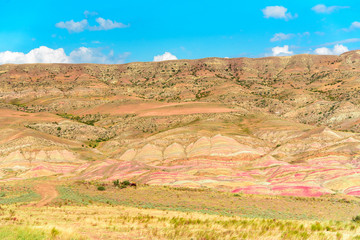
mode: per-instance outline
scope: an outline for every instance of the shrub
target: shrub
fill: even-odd
[[[131,183],[127,180],[123,181],[122,180],[120,187],[122,189],[128,187],[130,184]]]
[[[311,231],[322,231],[322,227],[320,223],[319,222],[315,222],[317,223],[311,225]]]
[[[52,238],[56,238],[59,234],[60,233],[54,226],[51,231],[51,236]]]
[[[116,180],[114,180],[113,183],[115,187],[119,187],[120,185],[120,183],[118,179]]]
[[[353,222],[360,223],[360,215],[358,215],[354,217],[352,219]]]
[[[121,183],[121,184],[125,186],[129,186],[130,184],[131,183],[127,180],[126,180]]]
[[[97,189],[100,191],[105,191],[105,187],[103,186],[99,186]]]

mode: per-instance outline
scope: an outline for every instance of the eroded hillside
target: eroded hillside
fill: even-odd
[[[53,175],[75,179],[100,179],[104,180],[129,179],[143,183],[180,186],[208,187],[237,192],[313,196],[331,193],[360,195],[360,133],[360,51],[352,51],[339,56],[301,55],[286,57],[223,59],[215,58],[147,63],[132,63],[120,65],[60,64],[0,65],[0,176],[4,180]]]

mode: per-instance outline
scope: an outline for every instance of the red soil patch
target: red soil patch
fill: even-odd
[[[134,114],[143,111],[147,109],[157,108],[159,107],[172,105],[174,104],[168,103],[170,104],[164,103],[133,103],[129,104],[124,104],[120,105],[114,104],[106,104],[100,105],[90,109],[74,111],[73,113],[77,115],[94,114],[98,113],[114,115],[130,114]]]
[[[183,115],[199,113],[220,113],[236,111],[237,110],[231,109],[223,106],[217,105],[219,106],[213,106],[206,104],[183,105],[181,105],[183,104],[179,105],[173,106],[168,106],[155,109],[152,109],[139,114],[141,116],[164,116],[179,115]]]
[[[105,104],[95,107],[91,109],[74,111],[73,114],[77,115],[94,114],[98,113],[114,115],[133,114],[139,114],[139,116],[165,116],[186,114],[203,113],[210,113],[231,112],[236,110],[225,107],[221,105],[216,105],[202,102],[176,103],[157,103],[135,103],[119,105],[115,104]]]
[[[62,120],[62,118],[54,114],[44,112],[38,113],[28,113],[14,110],[6,109],[1,109],[0,107],[0,126],[9,125],[13,125],[18,123],[22,123],[25,121],[31,121],[46,122],[57,121]]]
[[[39,207],[44,206],[52,202],[58,195],[58,193],[54,185],[52,185],[47,183],[43,183],[35,186],[35,191],[40,194],[42,198],[41,199],[39,202],[30,204],[26,206],[32,206]]]

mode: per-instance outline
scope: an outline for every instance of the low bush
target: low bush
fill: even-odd
[[[120,183],[118,179],[116,180],[114,180],[113,183],[115,187],[119,187],[120,185]]]
[[[358,215],[354,217],[352,219],[353,222],[360,223],[360,215]]]
[[[125,188],[129,186],[131,186],[131,185],[130,181],[126,180],[121,182],[118,180],[114,180],[113,183],[115,187],[120,187],[121,189]]]

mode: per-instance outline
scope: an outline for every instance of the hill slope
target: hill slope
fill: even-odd
[[[77,179],[99,179],[103,180],[130,179],[144,183],[179,186],[208,187],[237,192],[313,196],[331,193],[360,195],[359,155],[360,145],[359,125],[360,121],[360,51],[353,51],[337,56],[298,55],[286,57],[223,59],[215,58],[147,63],[132,63],[120,65],[69,64],[0,65],[0,175],[3,181],[52,175]]]

